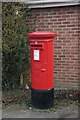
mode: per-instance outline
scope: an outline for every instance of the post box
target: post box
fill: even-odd
[[[31,62],[31,78],[32,82],[31,89],[31,95],[32,105],[35,107],[40,108],[44,108],[42,109],[48,108],[52,106],[53,106],[54,96],[54,56],[53,58],[54,52],[53,41],[55,36],[57,36],[57,34],[52,32],[45,32],[41,31],[43,32],[34,32],[27,35],[30,39],[30,46]]]

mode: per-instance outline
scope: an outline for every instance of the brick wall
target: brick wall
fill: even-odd
[[[31,14],[27,20],[30,30],[41,31],[51,31],[57,33],[58,33],[58,37],[54,40],[54,72],[55,88],[59,88],[74,89],[78,89],[78,85],[80,77],[79,74],[79,39],[79,25],[78,27],[79,21],[79,10],[78,6],[68,6],[70,7],[49,8],[35,9],[31,9]]]

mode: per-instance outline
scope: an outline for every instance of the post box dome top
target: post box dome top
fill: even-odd
[[[57,36],[57,34],[53,32],[43,31],[39,31],[37,32],[33,32],[28,34],[27,36],[30,38],[52,38],[56,36]]]

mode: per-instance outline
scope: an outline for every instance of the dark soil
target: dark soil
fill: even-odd
[[[14,104],[15,102],[15,104],[19,103],[20,105],[24,105],[28,108],[32,107],[31,106],[31,90],[29,89],[30,90],[25,90],[21,89],[21,90],[18,91],[18,90],[15,92],[16,91],[12,92],[8,92],[10,93],[6,92],[8,93],[3,92],[2,103],[3,103],[3,107],[5,107],[7,105]],[[60,106],[67,106],[69,104],[74,103],[78,105],[80,105],[80,91],[78,90],[63,90],[65,91],[61,90],[55,90],[54,97],[54,104],[55,108],[59,107]]]

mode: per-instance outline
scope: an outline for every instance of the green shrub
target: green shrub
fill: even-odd
[[[18,88],[20,84],[20,78],[21,72],[22,74],[24,70],[29,68],[29,41],[26,37],[26,35],[29,31],[28,32],[28,27],[26,23],[26,20],[29,14],[28,10],[26,5],[20,3],[14,2],[3,2],[2,7],[2,42],[3,40],[2,47],[3,56],[2,59],[2,69],[3,67],[2,76],[2,84],[3,90],[6,89],[11,89]]]

